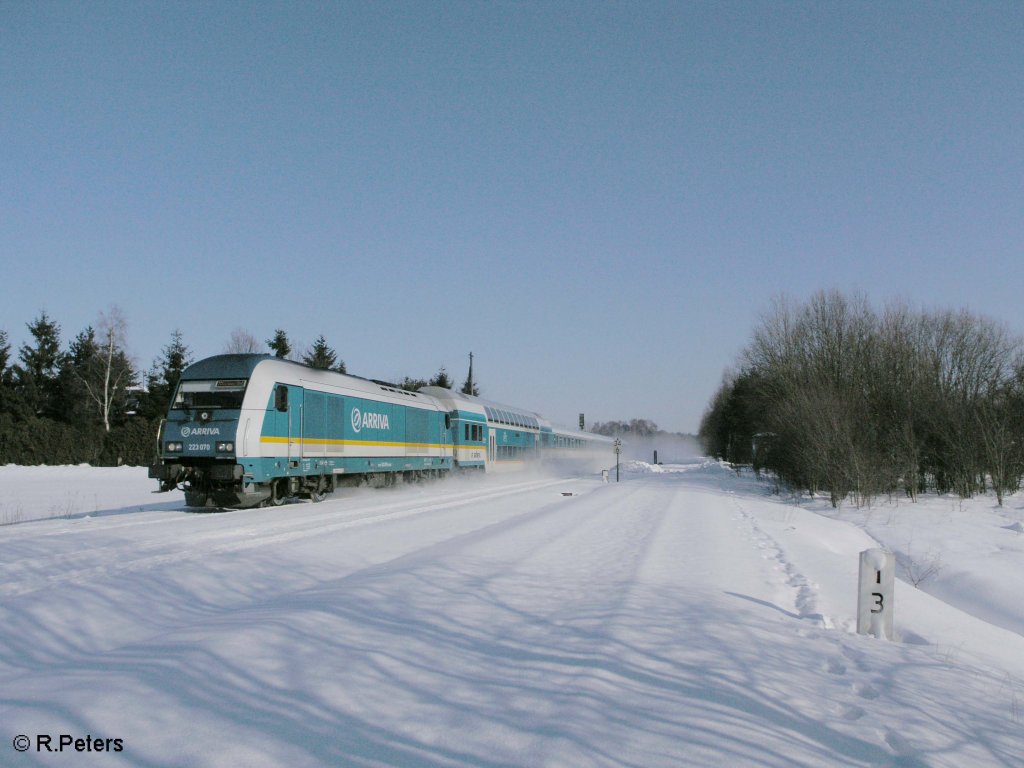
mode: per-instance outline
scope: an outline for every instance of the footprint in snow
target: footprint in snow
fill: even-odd
[[[845,675],[847,671],[846,665],[837,659],[830,659],[827,664],[827,668],[828,672],[834,675]]]
[[[874,687],[866,683],[860,683],[855,686],[854,689],[857,695],[864,699],[873,700],[879,698],[880,694]]]
[[[855,705],[848,705],[843,708],[842,717],[848,721],[855,721],[865,717],[866,711],[862,708]]]
[[[896,754],[896,759],[893,765],[903,768],[927,768],[927,763],[917,756],[916,751],[907,740],[894,731],[886,729],[884,736],[885,741],[888,745]]]
[[[862,668],[863,662],[865,655],[863,652],[849,647],[842,647],[842,654],[849,660],[855,663],[860,668]]]

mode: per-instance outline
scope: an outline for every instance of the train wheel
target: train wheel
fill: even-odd
[[[285,493],[286,485],[286,481],[283,479],[273,480],[271,484],[271,494],[268,501],[271,506],[280,506],[284,504],[286,499]]]
[[[312,486],[309,493],[310,500],[314,503],[318,503],[323,501],[326,497],[329,491],[327,481],[322,477],[315,481],[315,485]]]
[[[205,507],[208,500],[208,495],[205,493],[197,491],[185,491],[185,502],[188,507]]]

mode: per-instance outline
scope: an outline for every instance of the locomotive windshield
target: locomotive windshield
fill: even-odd
[[[220,408],[237,409],[241,408],[247,382],[245,379],[223,379],[221,380],[200,380],[184,381],[180,383],[171,407],[176,410],[191,409],[205,409]]]

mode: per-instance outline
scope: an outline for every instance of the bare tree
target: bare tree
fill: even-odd
[[[235,328],[232,332],[229,340],[224,349],[224,354],[246,354],[257,353],[262,350],[262,344],[249,332],[241,328]]]
[[[711,451],[740,462],[752,440],[761,443],[756,462],[793,487],[828,490],[834,505],[850,494],[858,504],[870,503],[873,495],[903,487],[912,498],[929,484],[941,493],[952,490],[965,497],[992,487],[999,499],[1020,487],[1024,466],[1024,359],[1021,341],[997,322],[962,311],[913,312],[903,305],[892,305],[879,316],[861,295],[846,296],[835,291],[817,293],[803,306],[778,298],[755,331],[742,357],[742,373],[727,379],[712,400],[701,424],[701,436]]]
[[[106,313],[100,312],[96,325],[94,351],[74,371],[89,398],[98,408],[105,431],[110,432],[112,418],[117,406],[123,402],[127,389],[134,381],[134,370],[125,350],[127,333],[127,321],[121,309],[113,304]]]

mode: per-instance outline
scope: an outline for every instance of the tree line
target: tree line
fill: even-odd
[[[821,291],[802,305],[780,298],[763,318],[740,357],[738,370],[727,374],[703,414],[698,436],[709,455],[774,473],[786,485],[806,492],[827,492],[834,507],[848,498],[861,505],[881,494],[904,493],[913,498],[923,491],[953,492],[965,498],[992,489],[1001,505],[1005,494],[1019,490],[1024,471],[1024,363],[1022,340],[996,321],[964,311],[915,311],[900,303],[876,312],[864,296]]]
[[[27,326],[30,338],[14,356],[7,331],[0,329],[0,464],[41,464],[148,465],[155,459],[158,423],[165,415],[183,370],[195,360],[179,329],[172,332],[170,341],[161,350],[148,369],[140,371],[127,352],[128,323],[122,311],[114,305],[64,346],[59,324],[44,311]],[[261,345],[252,334],[236,328],[224,348],[224,353],[266,353],[321,369],[346,373],[346,365],[322,335],[303,353],[296,353],[284,329],[278,329]],[[443,365],[431,379],[406,376],[396,386],[414,391],[426,385],[454,387]],[[471,354],[469,372],[461,391],[470,394],[480,394],[473,375]]]
[[[609,437],[648,438],[662,433],[657,424],[647,419],[639,419],[635,418],[628,421],[623,420],[603,422],[595,422],[592,426],[590,432]]]

